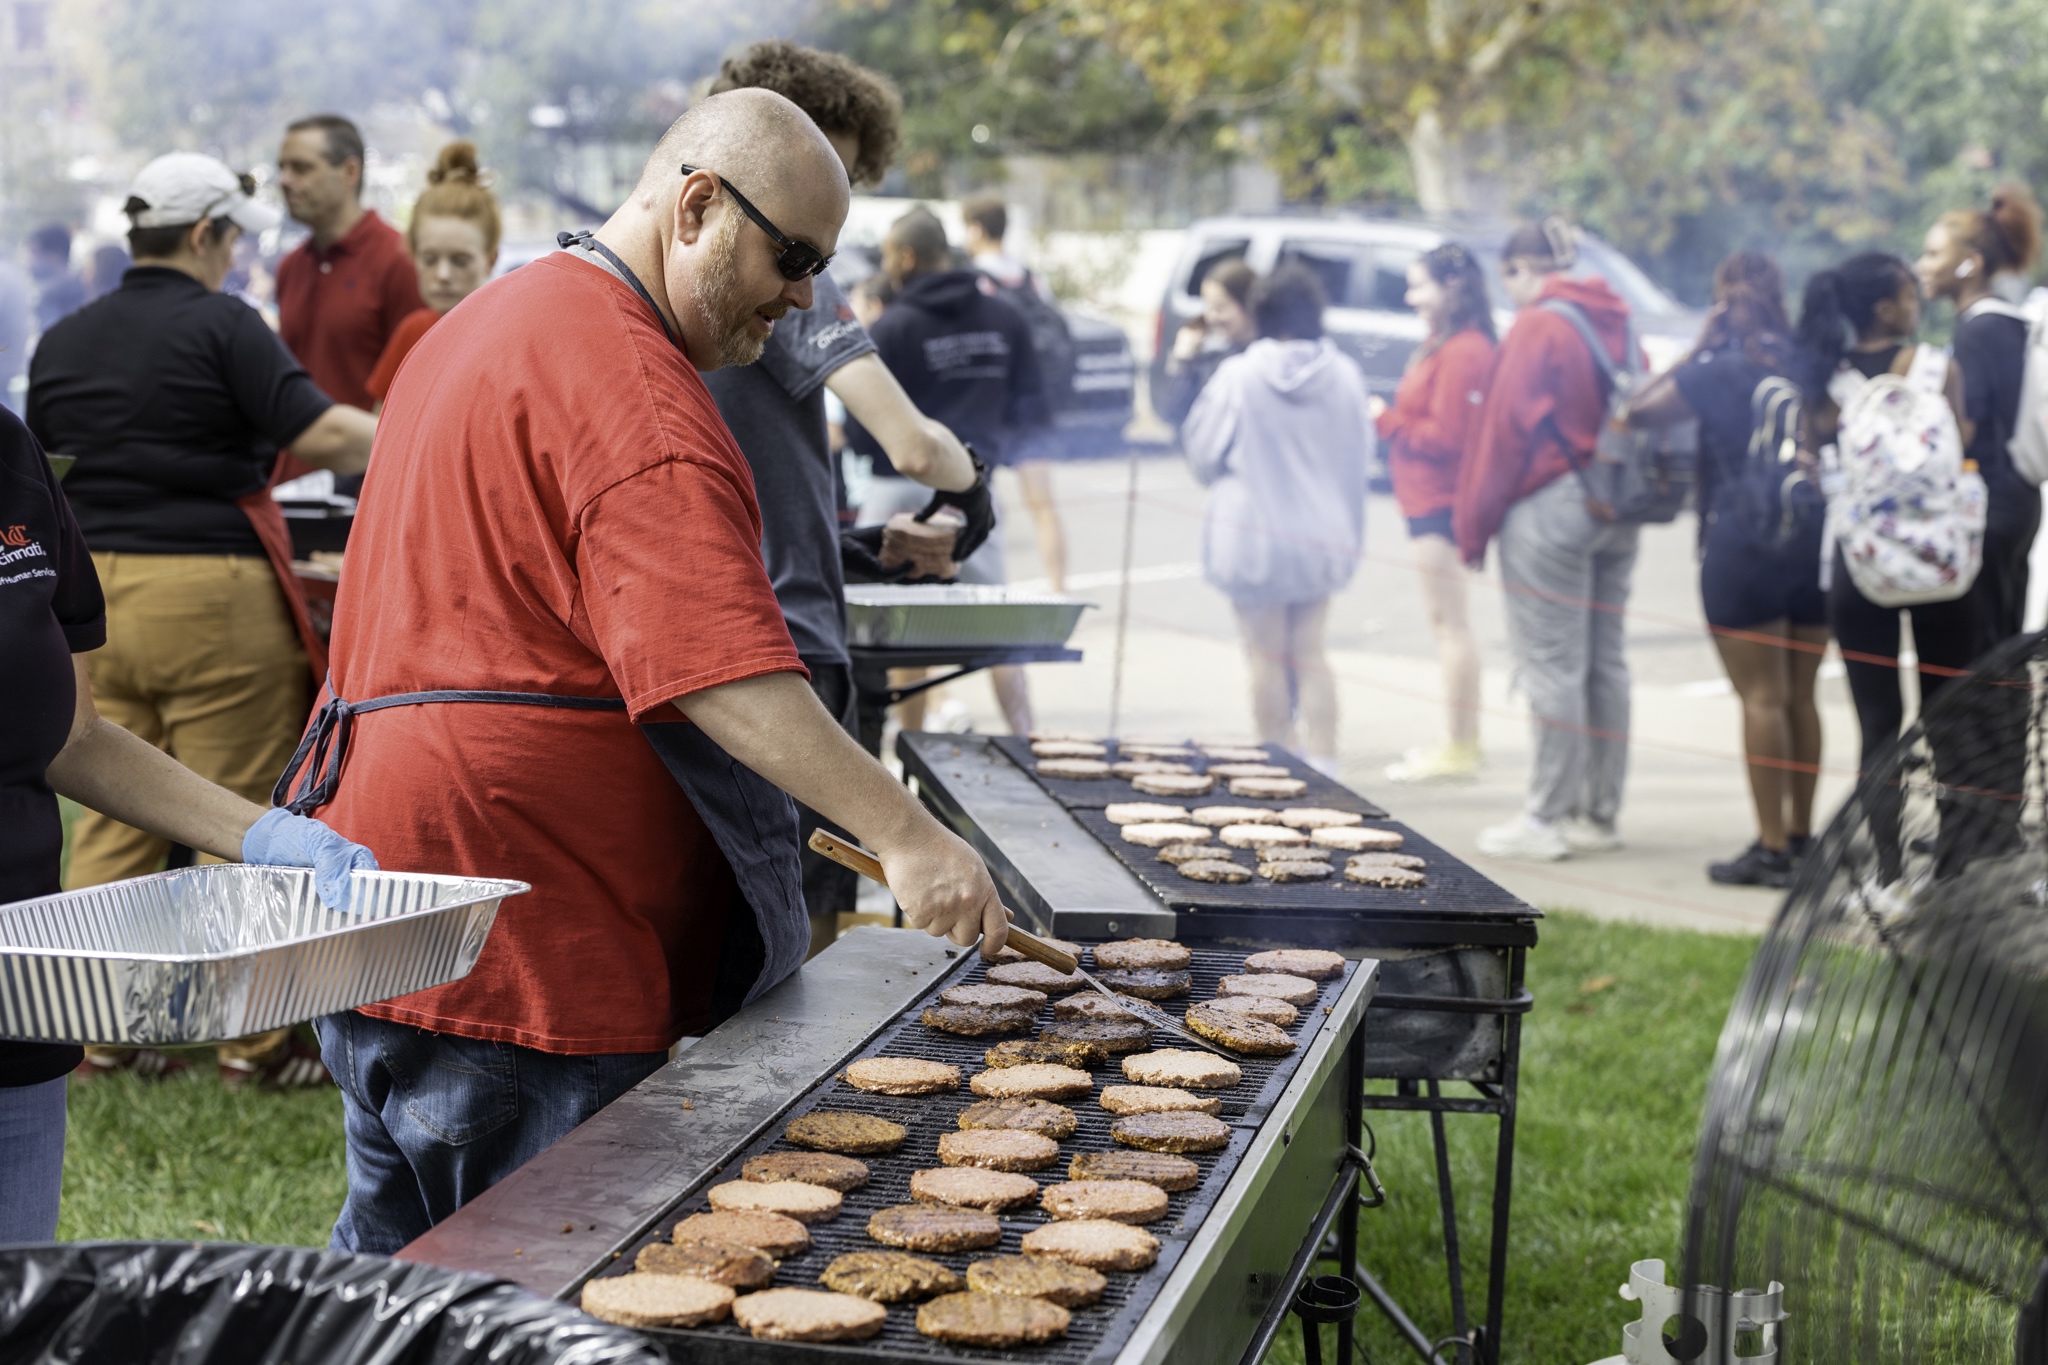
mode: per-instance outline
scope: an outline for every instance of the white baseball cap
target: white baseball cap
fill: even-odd
[[[282,218],[277,209],[253,200],[245,193],[241,179],[221,161],[202,154],[179,152],[158,157],[144,167],[131,185],[130,218],[136,228],[181,226],[207,219],[227,218],[248,232],[261,232],[277,225]]]

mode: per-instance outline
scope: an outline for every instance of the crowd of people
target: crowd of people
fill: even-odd
[[[54,792],[80,801],[63,887],[77,888],[203,859],[315,867],[323,900],[345,905],[350,871],[383,866],[522,878],[536,890],[504,908],[477,970],[451,986],[217,1048],[223,1080],[269,1087],[338,1083],[344,1095],[350,1192],[333,1237],[348,1250],[394,1251],[655,1069],[679,1037],[700,1031],[801,964],[853,906],[851,878],[822,859],[792,876],[807,828],[830,821],[881,857],[909,923],[963,943],[1001,944],[1006,919],[981,861],[859,746],[841,591],[848,578],[901,579],[882,543],[892,513],[947,525],[968,579],[1001,582],[990,467],[1033,459],[1051,418],[1031,319],[1043,285],[1003,255],[1001,203],[979,203],[964,255],[928,212],[893,225],[877,272],[849,299],[827,273],[853,184],[880,178],[900,143],[898,97],[883,79],[831,54],[773,41],[740,52],[654,150],[633,193],[611,219],[490,287],[503,228],[471,145],[444,148],[401,231],[362,204],[364,141],[349,119],[318,114],[284,130],[277,186],[307,239],[276,263],[274,318],[236,286],[261,270],[247,243],[279,222],[248,179],[208,156],[169,153],[142,169],[126,202],[132,262],[108,290],[43,288],[22,417],[4,425],[0,641],[34,665],[9,675],[0,793],[25,818],[0,838],[0,902],[56,891],[63,840]],[[0,1241],[36,1240],[54,1230],[66,1079],[189,1067],[176,1052],[0,1043],[0,1129],[34,1156],[0,1172]],[[312,629],[275,488],[306,475],[357,501],[329,639]],[[840,441],[877,468],[847,522]],[[1028,700],[1017,675],[997,682],[1014,721],[1029,728]],[[73,460],[61,485],[47,454]]]
[[[1758,835],[1746,849],[1706,869],[1714,882],[1784,887],[1811,844],[1821,733],[1814,686],[1829,640],[1840,642],[1867,769],[1898,741],[1905,716],[1900,615],[1909,615],[1923,704],[1990,648],[2020,632],[2042,494],[2008,449],[2020,429],[2029,319],[1999,288],[2023,284],[2039,252],[2042,215],[2025,187],[2006,185],[1983,207],[1946,213],[1929,231],[1919,260],[1863,252],[1809,279],[1794,323],[1779,268],[1767,254],[1739,251],[1716,269],[1714,304],[1695,347],[1669,370],[1650,378],[1625,302],[1601,279],[1575,274],[1575,234],[1556,218],[1522,226],[1505,239],[1500,273],[1515,320],[1499,339],[1480,263],[1456,242],[1425,253],[1409,267],[1407,300],[1427,328],[1391,403],[1363,399],[1357,371],[1322,336],[1317,278],[1296,264],[1259,279],[1240,258],[1217,261],[1200,285],[1204,313],[1175,338],[1157,408],[1177,424],[1194,475],[1210,489],[1204,525],[1204,575],[1236,604],[1260,735],[1326,767],[1335,751],[1335,699],[1322,641],[1324,612],[1360,557],[1363,472],[1379,438],[1439,647],[1449,732],[1386,770],[1393,782],[1467,778],[1478,768],[1479,658],[1467,617],[1466,569],[1497,553],[1516,679],[1533,713],[1533,759],[1523,813],[1479,834],[1483,854],[1548,861],[1618,849],[1630,726],[1630,682],[1623,627],[1644,515],[1619,512],[1602,490],[1612,444],[1645,452],[1696,446],[1692,462],[1638,456],[1667,480],[1694,471],[1703,612],[1737,698]],[[1893,882],[1902,872],[1897,791],[1872,798],[1881,866]],[[1916,343],[1925,305],[1940,300],[1955,312],[1951,346]]]
[[[249,306],[250,241],[280,222],[247,177],[190,152],[151,160],[126,198],[127,242],[74,273],[68,232],[39,232],[13,299],[34,342],[20,417],[0,424],[0,903],[58,889],[61,792],[78,800],[66,889],[211,859],[313,867],[324,900],[345,904],[350,871],[386,867],[524,879],[472,975],[451,985],[217,1048],[230,1084],[342,1086],[350,1189],[333,1238],[342,1249],[393,1252],[653,1071],[674,1045],[788,975],[854,905],[852,876],[801,847],[827,824],[876,851],[912,926],[1000,946],[1006,920],[984,865],[865,750],[842,601],[848,580],[902,578],[884,543],[902,515],[949,527],[962,581],[1004,582],[990,469],[1015,466],[1055,586],[1065,562],[1044,456],[1062,360],[1044,283],[1007,254],[1001,200],[970,201],[961,243],[921,208],[890,226],[875,271],[845,291],[829,272],[853,186],[879,180],[899,148],[900,103],[888,82],[840,57],[775,40],[740,52],[658,144],[615,215],[495,283],[501,211],[470,143],[443,148],[401,231],[363,204],[364,139],[349,119],[316,114],[283,130],[277,186],[306,239],[275,264],[275,319]],[[1649,380],[1623,299],[1575,270],[1573,233],[1549,219],[1508,236],[1500,272],[1516,319],[1500,337],[1480,261],[1453,242],[1416,259],[1406,284],[1427,336],[1389,404],[1324,332],[1324,288],[1309,268],[1218,262],[1202,282],[1203,317],[1174,338],[1157,404],[1207,492],[1203,569],[1236,609],[1259,735],[1334,773],[1341,729],[1325,625],[1363,554],[1369,456],[1381,441],[1441,655],[1447,734],[1389,769],[1393,781],[1458,779],[1479,766],[1479,669],[1466,576],[1495,547],[1536,750],[1524,813],[1480,836],[1486,854],[1548,860],[1618,847],[1631,719],[1623,624],[1641,528],[1594,481],[1619,436],[1698,426],[1704,610],[1741,703],[1759,835],[1713,878],[1781,886],[1809,843],[1820,736],[1813,681],[1828,639],[1843,643],[1868,764],[1900,733],[1899,610],[1910,610],[1925,697],[2019,625],[2040,498],[2005,449],[2018,427],[2027,324],[1995,289],[2035,260],[2041,216],[2022,189],[1937,222],[1917,263],[1865,253],[1811,279],[1795,325],[1776,265],[1751,252],[1723,263],[1705,333],[1681,364]],[[0,1042],[0,1130],[23,1156],[0,1171],[0,1243],[53,1233],[66,1078],[188,1067],[175,1053]],[[359,500],[329,638],[313,628],[275,487],[309,476]],[[1956,465],[1947,485],[1920,468],[1914,534],[1858,518],[1888,451],[1866,396],[1896,393]],[[1953,353],[1913,342],[1929,299],[1956,307]],[[1033,729],[1021,670],[996,670],[995,693],[1013,730]],[[1900,544],[1947,574],[1898,592]],[[841,448],[867,460],[872,476],[850,491]]]

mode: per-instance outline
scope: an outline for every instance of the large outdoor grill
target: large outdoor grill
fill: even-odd
[[[1444,1114],[1492,1115],[1497,1118],[1487,1305],[1467,1357],[1492,1360],[1502,1320],[1519,1061],[1520,1018],[1534,1003],[1524,985],[1525,955],[1537,940],[1538,911],[1358,795],[1272,746],[1267,754],[1308,784],[1303,796],[1284,801],[1247,800],[1220,790],[1198,799],[1139,795],[1125,780],[1047,780],[1036,775],[1027,743],[1007,738],[906,733],[896,747],[907,777],[926,804],[984,856],[1010,902],[1033,928],[1065,939],[1152,935],[1242,952],[1272,947],[1321,947],[1380,961],[1380,977],[1361,1047],[1363,1076],[1380,1083],[1362,1098],[1365,1109],[1429,1112],[1445,1235],[1446,1290],[1453,1334],[1470,1333]],[[1405,850],[1425,858],[1427,885],[1417,890],[1394,890],[1333,883],[1213,885],[1184,880],[1145,849],[1124,845],[1101,811],[1110,801],[1163,801],[1180,804],[1315,805],[1354,811],[1370,825],[1401,832]],[[1353,1273],[1419,1355],[1431,1359],[1431,1334],[1421,1330],[1361,1264]]]
[[[816,1107],[874,1113],[906,1125],[911,1135],[898,1152],[868,1158],[871,1184],[848,1195],[837,1220],[812,1226],[813,1248],[781,1263],[776,1286],[815,1287],[819,1273],[841,1252],[881,1249],[864,1234],[870,1213],[909,1200],[910,1173],[939,1165],[935,1146],[973,1094],[895,1098],[864,1093],[836,1079],[847,1063],[865,1056],[917,1056],[957,1063],[969,1077],[994,1039],[963,1039],[924,1028],[917,1016],[939,989],[983,978],[981,959],[909,930],[857,929],[622,1099],[406,1249],[405,1258],[512,1276],[540,1292],[572,1299],[590,1277],[626,1272],[642,1245],[667,1237],[675,1222],[706,1207],[708,1186],[735,1177],[748,1155],[787,1148],[780,1138],[789,1120]],[[1025,1359],[1051,1363],[1256,1362],[1279,1330],[1329,1238],[1348,1262],[1356,1252],[1363,1024],[1378,964],[1359,960],[1324,988],[1291,1031],[1301,1045],[1285,1059],[1237,1058],[1246,1078],[1221,1096],[1232,1137],[1224,1151],[1192,1156],[1202,1172],[1195,1189],[1172,1195],[1168,1217],[1148,1229],[1163,1243],[1159,1263],[1143,1273],[1112,1273],[1101,1304],[1076,1310],[1065,1340],[1003,1353],[942,1344],[915,1332],[915,1306],[893,1307],[882,1335],[864,1342],[806,1345],[756,1340],[734,1325],[655,1334],[678,1360],[767,1362]],[[1061,1181],[1074,1154],[1111,1148],[1108,1114],[1091,1098],[1072,1102],[1081,1126],[1040,1182]],[[1002,1215],[1002,1246],[966,1254],[923,1253],[961,1270],[978,1258],[1017,1252],[1020,1236],[1046,1220],[1035,1206]],[[1212,997],[1219,976],[1241,969],[1242,952],[1197,951],[1191,1002]],[[1099,1086],[1120,1081],[1115,1059],[1094,1073]],[[1153,1046],[1186,1046],[1160,1034]]]

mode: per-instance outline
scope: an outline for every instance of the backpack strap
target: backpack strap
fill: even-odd
[[[1949,358],[1944,349],[1922,343],[1916,346],[1914,355],[1905,378],[1907,384],[1918,391],[1937,397],[1945,397]]]
[[[1611,388],[1617,383],[1622,367],[1617,366],[1601,341],[1583,310],[1568,301],[1557,299],[1547,299],[1538,305],[1541,309],[1563,318],[1573,326],[1590,352],[1598,370]],[[1631,362],[1627,372],[1633,373],[1633,361],[1636,345],[1634,323],[1631,317],[1628,323],[1628,349]]]
[[[1991,315],[2004,316],[2031,325],[2034,321],[2024,309],[1995,296],[1987,296],[1978,300],[1963,310],[1957,321],[1966,321],[1981,315]]]

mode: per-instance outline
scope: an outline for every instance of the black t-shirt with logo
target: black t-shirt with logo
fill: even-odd
[[[44,774],[66,742],[75,708],[72,654],[99,648],[106,641],[105,601],[86,546],[40,446],[17,418],[0,408],[0,905],[57,892],[62,836],[57,800]],[[33,1084],[61,1077],[83,1059],[76,1047],[0,1041],[0,1087]]]
[[[265,550],[235,499],[266,486],[276,455],[333,405],[253,308],[175,269],[147,266],[128,270],[120,288],[63,319],[43,335],[30,364],[26,424],[48,451],[77,457],[64,486],[90,548],[112,553],[263,556]]]

